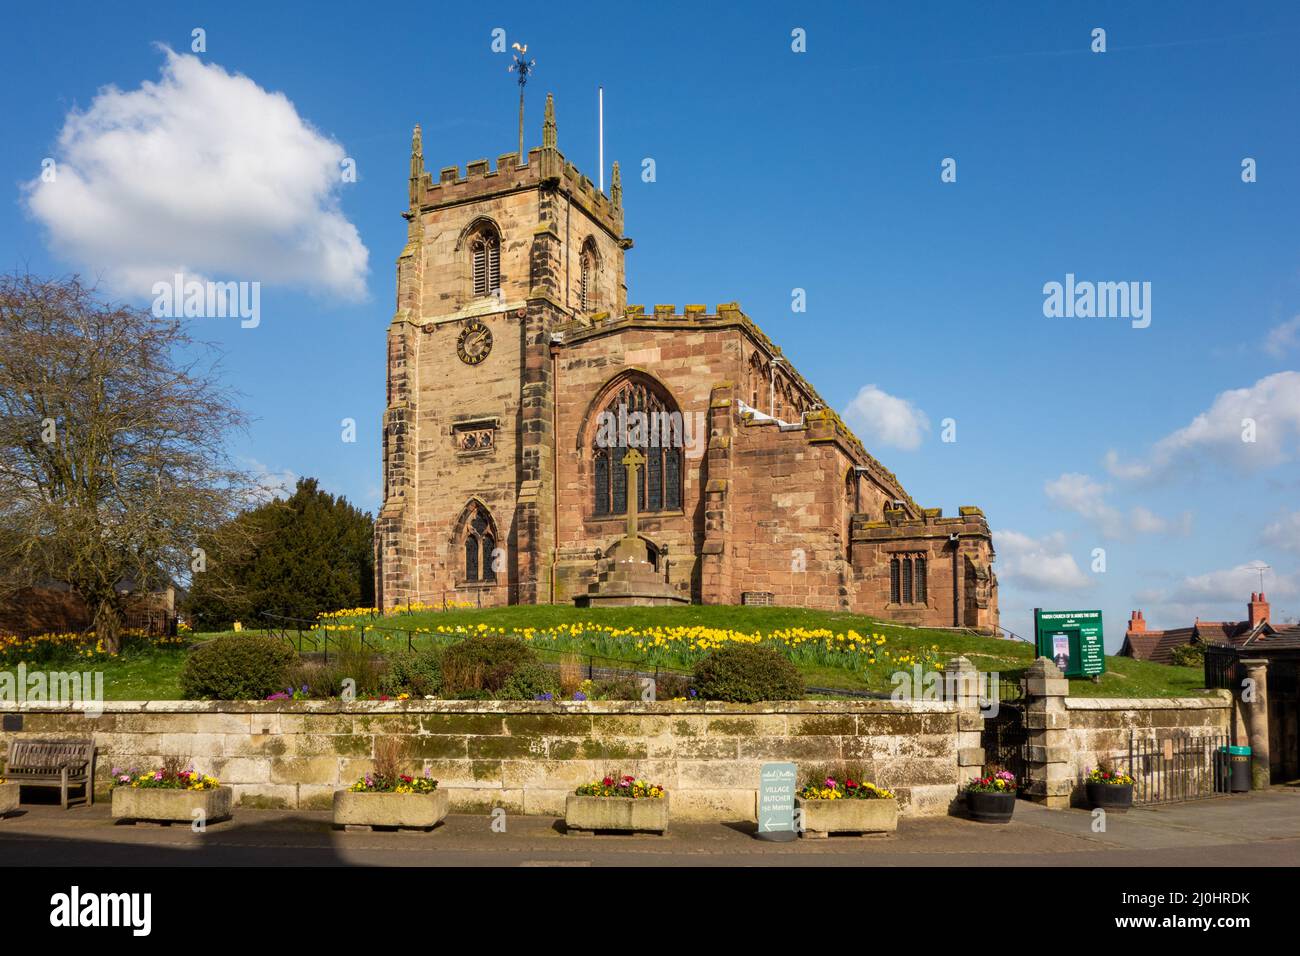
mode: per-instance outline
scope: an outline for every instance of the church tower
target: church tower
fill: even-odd
[[[547,602],[555,542],[553,330],[566,323],[624,312],[626,297],[622,197],[617,163],[608,197],[559,153],[553,99],[547,95],[541,147],[531,149],[524,163],[518,153],[501,154],[493,170],[486,159],[441,169],[436,181],[424,168],[424,146],[418,125],[412,140],[406,244],[397,260],[397,307],[388,331],[387,399],[383,422],[383,501],[376,527],[376,603],[384,609],[416,602],[490,604]]]

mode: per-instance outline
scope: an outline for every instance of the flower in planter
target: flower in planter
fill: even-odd
[[[580,796],[609,797],[617,797],[638,799],[642,798],[661,799],[667,794],[663,787],[629,775],[616,776],[608,775],[601,780],[578,787],[575,793]]]
[[[1005,771],[998,771],[995,773],[984,777],[974,778],[965,786],[965,792],[982,793],[1015,793],[1017,789],[1016,777],[1012,773]]]
[[[809,784],[798,790],[798,796],[806,800],[867,799],[894,799],[895,793],[869,782],[856,781],[851,778],[840,781],[833,777],[827,777],[821,785]]]
[[[137,789],[162,789],[200,791],[216,789],[220,783],[215,777],[197,772],[193,767],[183,770],[176,770],[166,766],[160,769],[140,773],[133,767],[129,772],[114,768],[111,775],[114,787],[129,787]]]
[[[1088,782],[1119,786],[1133,785],[1135,781],[1133,777],[1125,773],[1103,769],[1099,767],[1088,770],[1086,778]]]
[[[399,775],[392,779],[368,773],[347,789],[351,792],[366,793],[429,794],[436,790],[438,781],[431,778],[427,770],[424,776]]]

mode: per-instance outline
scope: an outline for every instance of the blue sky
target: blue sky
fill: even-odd
[[[561,151],[596,179],[596,87],[606,88],[606,158],[624,166],[629,302],[651,304],[739,301],[924,506],[982,505],[998,535],[1004,626],[1026,634],[1031,607],[1102,607],[1112,650],[1131,608],[1143,607],[1152,626],[1241,616],[1258,576],[1241,569],[1263,562],[1275,620],[1300,614],[1300,285],[1297,12],[1287,4],[1124,4],[712,5],[580,6],[553,18],[521,3],[474,14],[402,4],[267,5],[233,2],[178,11],[134,3],[14,8],[0,46],[9,81],[0,89],[7,138],[0,173],[12,199],[0,217],[0,266],[55,273],[81,271],[147,304],[129,278],[170,249],[183,249],[188,270],[216,278],[262,280],[261,324],[196,319],[196,334],[222,344],[226,376],[256,420],[232,450],[276,476],[311,475],[369,510],[378,507],[385,328],[393,313],[394,260],[403,245],[410,128],[422,122],[429,170],[514,150],[517,89],[491,31],[528,44],[539,65],[528,90],[527,145],[539,144],[543,95],[555,93]],[[1045,317],[1043,286],[1070,273],[1082,280],[1150,282],[1151,320]],[[83,192],[43,192],[38,180],[46,157]],[[339,155],[356,161],[357,182],[328,181]],[[155,111],[179,98],[189,121],[168,127]],[[356,443],[340,441],[342,418],[357,420]],[[252,250],[269,234],[285,238],[281,251]],[[190,54],[193,28],[206,30],[206,52]],[[1256,441],[1241,441],[1241,418],[1256,419]],[[806,289],[807,312],[792,312],[792,289]],[[943,159],[956,160],[957,182],[941,182]],[[956,442],[941,441],[943,419],[956,420]],[[1257,181],[1242,182],[1244,158],[1256,160]],[[1106,52],[1091,52],[1096,27],[1106,30]],[[791,50],[794,29],[806,31],[806,53]],[[637,175],[646,157],[655,160],[654,183]],[[1093,549],[1106,549],[1106,571],[1094,572]],[[159,218],[158,201],[184,212]]]

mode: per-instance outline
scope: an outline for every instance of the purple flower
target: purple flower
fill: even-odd
[[[576,701],[586,701],[587,697],[584,693],[580,691],[576,691],[573,698]]]
[[[535,697],[536,701],[553,701],[553,695],[549,692],[545,692],[547,693],[540,694]]]

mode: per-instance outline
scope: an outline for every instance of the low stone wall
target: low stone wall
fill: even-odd
[[[473,813],[500,806],[514,813],[563,815],[565,798],[577,786],[610,772],[632,773],[661,783],[670,791],[675,819],[755,820],[760,764],[769,761],[792,761],[804,766],[844,760],[860,764],[873,782],[897,792],[904,815],[946,814],[959,784],[959,717],[970,720],[948,701],[787,701],[752,706],[707,702],[334,702],[109,702],[99,718],[47,705],[24,704],[21,730],[0,732],[0,752],[15,738],[94,737],[98,748],[97,791],[106,792],[112,767],[151,766],[167,755],[180,755],[232,787],[238,806],[327,809],[334,793],[371,769],[376,737],[404,738],[412,766],[428,769],[448,791],[453,811]],[[13,715],[15,705],[0,705],[0,712]]]
[[[1206,696],[1191,698],[1112,699],[1108,698],[1066,698],[1064,702],[1069,722],[1066,742],[1075,779],[1081,783],[1088,770],[1097,766],[1103,758],[1112,758],[1120,768],[1126,767],[1131,738],[1135,735],[1140,740],[1163,739],[1179,732],[1195,737],[1228,736],[1232,733],[1233,698],[1227,690],[1205,691]]]

